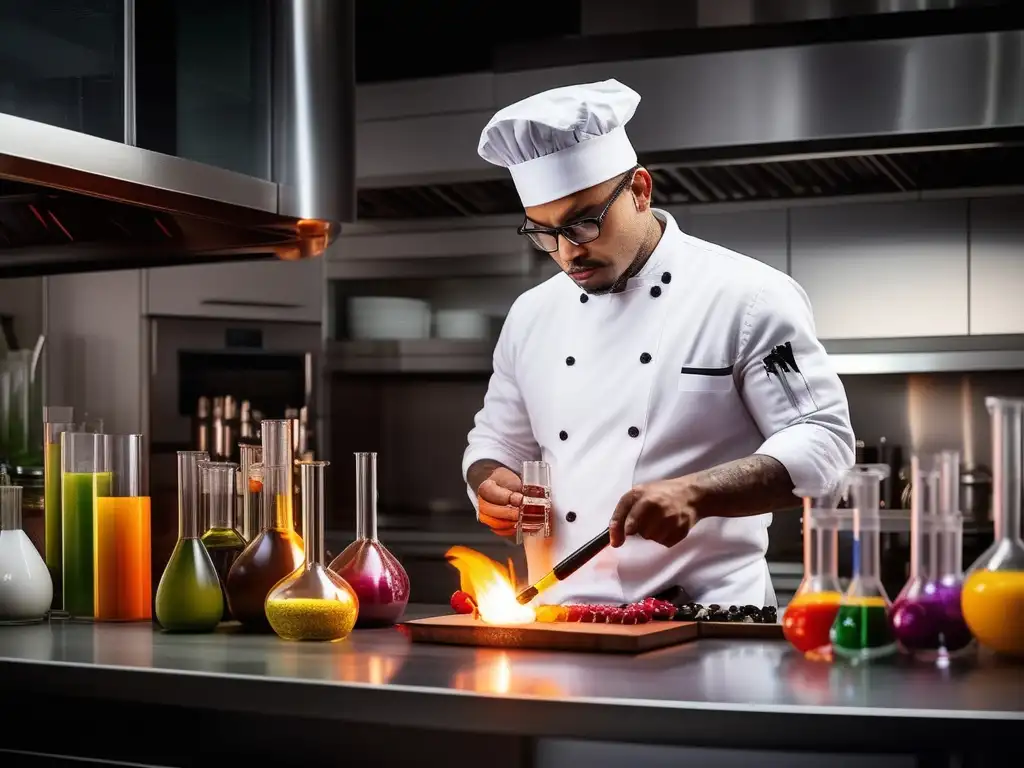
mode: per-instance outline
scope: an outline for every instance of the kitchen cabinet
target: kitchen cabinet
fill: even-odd
[[[300,261],[264,261],[180,266],[150,269],[147,276],[147,314],[157,316],[176,316],[314,322],[321,322],[324,287],[323,258]]]
[[[920,202],[872,203],[794,208],[790,212],[790,272],[808,293],[814,309],[818,336],[824,339],[887,338],[967,335],[968,331],[968,287],[967,202],[961,199]]]
[[[788,247],[787,212],[783,209],[768,210],[722,211],[709,213],[694,211],[689,218],[687,233],[706,241],[758,260],[782,272],[788,272]]]
[[[0,47],[4,64],[0,69],[0,112],[119,142],[124,141],[123,98],[124,92],[124,4],[122,0],[79,0],[73,3],[0,2]]]
[[[1024,333],[1024,206],[1024,197],[977,199],[970,201],[970,334],[975,335]]]

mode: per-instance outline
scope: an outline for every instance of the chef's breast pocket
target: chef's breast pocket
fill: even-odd
[[[682,366],[678,380],[678,391],[682,393],[720,393],[729,392],[734,389],[733,366],[720,367]]]

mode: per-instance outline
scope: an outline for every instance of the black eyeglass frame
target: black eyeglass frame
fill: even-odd
[[[629,170],[613,191],[600,214],[595,217],[586,217],[561,226],[549,228],[527,227],[528,219],[516,230],[519,235],[527,236],[538,250],[548,253],[555,253],[558,249],[558,236],[562,237],[572,244],[578,246],[592,242],[600,237],[602,224],[611,208],[632,181],[636,172],[640,167],[639,163]],[[597,232],[591,237],[581,238],[578,234],[574,237],[570,235],[570,231],[583,226],[593,226]],[[554,247],[550,249],[543,247],[533,235],[548,235],[554,237]]]

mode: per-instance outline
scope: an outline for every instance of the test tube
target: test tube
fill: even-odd
[[[95,530],[94,587],[95,619],[99,621],[139,621],[151,619],[151,516],[150,499],[143,490],[142,466],[144,453],[142,434],[117,435],[103,435],[105,465],[110,469],[110,481],[105,493],[102,488],[97,492]]]
[[[262,445],[239,444],[240,455],[241,477],[242,512],[239,529],[246,542],[252,541],[258,534],[260,530],[260,495],[261,481],[254,481],[252,474],[252,467],[262,461]]]
[[[74,418],[73,408],[66,406],[48,406],[43,408],[44,434],[44,506],[45,528],[45,560],[53,582],[52,610],[62,609],[62,570],[63,550],[62,546],[61,441],[61,433],[77,431],[73,422]]]

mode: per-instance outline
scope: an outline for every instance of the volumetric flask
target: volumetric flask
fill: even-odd
[[[994,542],[978,559],[968,571],[963,591],[962,608],[968,626],[980,644],[996,652],[1012,656],[1024,656],[1024,544],[1021,539],[1022,469],[1022,423],[1024,419],[1024,400],[990,397],[986,401],[992,424],[993,496]]]
[[[856,661],[879,658],[891,654],[898,649],[891,631],[889,617],[890,602],[880,579],[880,491],[882,482],[888,477],[890,470],[887,465],[864,464],[857,465],[847,473],[853,516],[853,578],[842,599],[830,636],[833,654]]]
[[[142,489],[143,436],[139,434],[119,435],[103,435],[107,465],[110,470],[110,481],[105,493],[98,491],[96,502],[94,584],[94,614],[97,621],[133,621],[152,620],[150,499]]]
[[[199,491],[200,485],[199,464],[209,459],[208,453],[189,451],[177,453],[178,466],[179,537],[159,582],[155,603],[157,620],[165,630],[173,632],[209,632],[215,629],[223,614],[223,593],[214,564],[200,539],[199,520]]]
[[[200,462],[199,466],[202,504],[205,509],[207,528],[201,538],[214,564],[223,589],[231,567],[246,545],[244,539],[234,526],[234,515],[237,498],[236,488],[238,465],[231,462]],[[229,619],[229,610],[225,599],[224,620]]]
[[[72,618],[91,619],[94,615],[94,536],[96,516],[96,498],[110,495],[111,472],[107,466],[104,435],[92,433],[64,432],[61,436],[62,486],[63,608]]]
[[[523,498],[516,527],[517,543],[521,543],[525,537],[541,535],[548,538],[551,534],[551,476],[549,463],[541,461],[525,461],[522,467],[522,488]]]
[[[838,537],[837,516],[830,499],[817,499],[805,496],[803,516],[803,546],[804,576],[793,599],[786,608],[782,618],[783,632],[788,642],[810,659],[827,660],[831,658],[830,631],[838,614],[842,596],[838,578]]]
[[[972,638],[961,613],[962,574],[961,564],[962,522],[959,511],[959,453],[948,451],[934,457],[933,466],[925,468],[917,454],[911,460],[911,569],[908,581],[893,604],[890,617],[893,632],[903,651],[920,658],[937,659],[961,651],[971,643]]]

